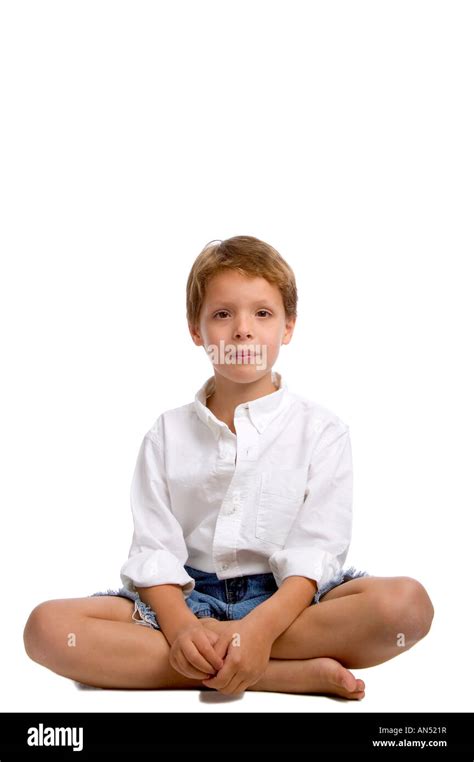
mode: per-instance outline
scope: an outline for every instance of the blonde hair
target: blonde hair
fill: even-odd
[[[186,304],[187,320],[190,325],[198,325],[207,284],[214,275],[225,270],[234,270],[245,276],[254,277],[260,276],[278,287],[281,293],[287,319],[297,317],[297,290],[294,272],[277,250],[260,239],[250,236],[236,236],[223,240],[211,241],[204,247],[194,262],[188,277],[186,289]]]

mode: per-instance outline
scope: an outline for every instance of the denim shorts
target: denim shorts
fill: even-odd
[[[215,573],[210,573],[185,565],[185,570],[195,581],[195,588],[185,600],[189,608],[198,618],[209,617],[224,621],[241,619],[274,594],[278,589],[273,573],[265,573],[242,576],[220,580]],[[131,618],[134,622],[157,630],[161,629],[155,613],[151,607],[140,599],[139,594],[123,587],[118,590],[110,590],[93,593],[90,597],[107,595],[127,598],[135,603]],[[330,590],[346,582],[359,577],[370,576],[367,572],[357,570],[353,567],[342,570],[317,591],[310,605],[318,603],[321,597]]]

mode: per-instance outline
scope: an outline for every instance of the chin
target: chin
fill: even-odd
[[[265,371],[258,367],[253,365],[246,365],[232,364],[223,368],[214,366],[214,370],[221,375],[231,380],[237,380],[245,378],[247,380],[255,380],[261,376]]]

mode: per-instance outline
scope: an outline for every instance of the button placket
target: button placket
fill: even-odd
[[[258,432],[254,427],[248,418],[238,418],[238,433],[237,446],[238,460],[243,461],[255,461],[258,457],[258,448],[259,436]]]
[[[235,513],[236,511],[240,509],[241,503],[240,491],[234,491],[232,498],[232,504],[231,513]]]

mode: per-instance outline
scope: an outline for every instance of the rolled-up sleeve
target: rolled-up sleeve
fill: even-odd
[[[269,565],[279,587],[287,576],[300,575],[315,580],[319,589],[341,570],[347,555],[351,539],[352,525],[352,489],[353,485],[351,444],[349,428],[338,418],[326,424],[312,455],[303,504],[294,521],[284,546],[269,557]]]
[[[166,479],[161,444],[147,433],[141,443],[133,475],[130,493],[134,530],[128,560],[121,566],[120,575],[124,587],[135,592],[137,587],[148,587],[163,584],[176,584],[182,587],[185,600],[195,587],[195,580],[188,575],[184,567],[188,557],[188,553],[181,526],[172,512]]]

